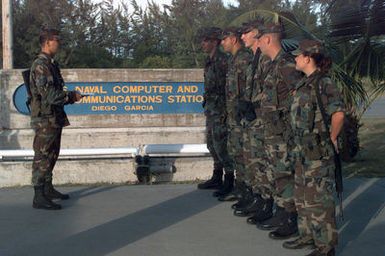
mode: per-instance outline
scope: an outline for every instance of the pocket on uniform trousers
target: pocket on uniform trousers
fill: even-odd
[[[304,175],[306,178],[317,179],[326,179],[330,180],[334,179],[334,168],[335,170],[334,162],[332,158],[324,158],[321,160],[314,160],[312,161],[306,158],[303,164],[304,168],[305,168]]]
[[[323,177],[325,178],[315,178],[315,188],[314,199],[313,197],[314,202],[319,203],[325,208],[327,209],[328,208],[333,207],[334,201],[333,193],[334,187],[334,181],[329,178]]]

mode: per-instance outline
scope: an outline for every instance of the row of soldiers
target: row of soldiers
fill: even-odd
[[[339,92],[328,74],[332,62],[321,42],[310,40],[303,40],[295,52],[286,52],[282,47],[283,28],[280,24],[265,22],[260,18],[243,24],[240,28],[230,27],[223,30],[213,27],[203,29],[199,35],[203,51],[208,55],[204,70],[205,100],[203,105],[206,117],[206,136],[208,148],[214,160],[213,175],[211,179],[198,185],[198,189],[217,189],[213,194],[220,201],[238,201],[231,206],[236,216],[247,217],[247,223],[255,225],[260,229],[270,231],[269,237],[278,240],[294,239],[283,242],[283,247],[290,249],[299,249],[308,247],[314,249],[309,255],[335,255],[337,240],[334,199],[333,195],[334,173],[333,151],[338,150],[337,137],[342,127],[344,116],[344,105]]]

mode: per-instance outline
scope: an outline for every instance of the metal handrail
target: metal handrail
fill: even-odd
[[[148,144],[143,146],[142,151],[144,155],[159,154],[208,154],[210,153],[208,149],[206,144]]]
[[[139,147],[115,148],[89,148],[67,149],[61,149],[60,152],[59,158],[68,157],[76,157],[76,158],[96,156],[107,156],[128,155],[132,157],[139,154],[146,155],[192,155],[201,154],[205,155],[210,154],[206,144],[148,144]],[[34,156],[34,151],[29,149],[20,149],[16,150],[0,150],[0,160],[9,159],[30,158]]]
[[[123,155],[129,155],[132,157],[138,154],[138,149],[133,147],[127,148],[90,148],[68,149],[64,149],[60,150],[60,157],[76,157],[97,156]],[[19,158],[26,158],[34,156],[34,150],[20,150],[0,150],[0,159]]]

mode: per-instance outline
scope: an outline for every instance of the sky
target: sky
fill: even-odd
[[[154,1],[160,5],[166,4],[170,4],[172,0],[156,0]],[[225,5],[234,4],[232,5],[237,5],[237,1],[235,0],[221,0],[223,1]],[[148,0],[137,0],[137,3],[144,8],[145,6],[146,8],[147,4]],[[132,1],[128,0],[114,0],[114,3],[117,7],[119,3],[124,2],[130,3]],[[102,2],[104,1],[102,0],[92,0],[97,3]]]

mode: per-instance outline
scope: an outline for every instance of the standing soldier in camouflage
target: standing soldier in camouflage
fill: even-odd
[[[246,84],[246,70],[252,60],[252,55],[243,45],[241,41],[239,29],[235,28],[226,28],[222,34],[222,44],[224,51],[231,54],[228,64],[228,70],[226,82],[226,107],[228,131],[228,151],[235,164],[235,169],[237,172],[237,184],[244,183],[245,167],[245,162],[243,148],[243,127],[241,126],[239,112],[239,103],[243,98],[245,94]],[[234,180],[234,176],[233,173],[225,173],[225,183],[226,181],[226,175],[229,182],[221,190],[214,193],[214,196],[218,196],[220,201],[228,201],[235,200],[236,196],[232,193]]]
[[[243,24],[240,30],[242,40],[246,48],[248,48],[254,53],[254,57],[247,68],[246,73],[246,86],[244,95],[243,99],[239,101],[238,110],[241,120],[241,124],[243,127],[243,148],[245,164],[245,179],[243,184],[238,183],[237,185],[240,189],[240,198],[237,203],[233,204],[232,207],[235,210],[245,207],[252,203],[254,198],[252,186],[252,175],[255,171],[253,167],[249,164],[252,158],[251,153],[251,144],[249,136],[250,130],[249,126],[250,122],[254,121],[256,117],[251,103],[251,85],[252,79],[250,79],[254,71],[259,58],[260,52],[256,53],[257,48],[258,50],[258,45],[254,44],[258,41],[254,39],[250,40],[245,40],[245,36],[255,29],[252,22],[248,22]]]
[[[247,125],[245,144],[249,146],[249,154],[247,158],[246,173],[247,180],[252,188],[254,193],[252,201],[245,205],[237,207],[234,212],[236,216],[247,216],[254,215],[246,220],[250,224],[257,224],[255,223],[272,217],[272,208],[273,204],[272,195],[274,187],[269,180],[266,174],[267,162],[267,158],[264,147],[264,129],[262,117],[258,102],[256,98],[260,91],[260,85],[255,77],[257,68],[261,68],[268,59],[261,55],[259,48],[259,42],[257,38],[259,34],[259,26],[263,25],[263,20],[258,19],[244,24],[242,39],[247,47],[253,51],[254,55],[253,61],[249,67],[247,74],[247,81],[246,94],[249,102],[245,104],[244,113],[242,119],[242,123]]]
[[[204,112],[206,116],[206,140],[207,146],[214,160],[214,168],[212,178],[205,182],[198,185],[198,189],[220,189],[222,185],[223,169],[225,169],[226,173],[233,173],[233,164],[227,152],[227,136],[226,113],[225,102],[226,100],[225,93],[227,66],[227,55],[220,50],[221,35],[222,30],[218,28],[212,27],[204,30],[200,36],[202,50],[208,55],[205,63],[204,74],[204,84],[205,88],[204,97]]]
[[[243,24],[241,31],[242,35],[241,38],[246,48],[248,48],[252,51],[254,56],[252,61],[246,71],[246,88],[244,98],[244,100],[240,102],[239,108],[241,117],[241,123],[244,127],[243,132],[243,142],[246,166],[245,181],[245,188],[243,191],[241,199],[235,204],[232,207],[236,216],[248,216],[242,213],[247,212],[247,214],[251,214],[255,211],[256,203],[259,197],[258,189],[255,183],[255,176],[258,168],[255,162],[256,161],[255,152],[252,148],[254,141],[253,134],[254,136],[253,125],[257,117],[255,114],[251,99],[253,87],[254,74],[258,64],[261,53],[258,48],[258,40],[254,38],[258,32],[259,20],[255,20]]]
[[[327,73],[332,63],[330,58],[326,56],[325,50],[320,42],[312,40],[305,40],[300,43],[299,49],[292,53],[296,55],[296,68],[306,75],[296,88],[291,109],[291,125],[295,134],[295,144],[294,155],[296,163],[295,174],[295,201],[298,213],[298,222],[300,237],[292,241],[285,242],[283,247],[291,249],[298,249],[310,246],[316,249],[307,256],[334,256],[337,243],[337,233],[335,217],[335,206],[333,194],[334,167],[333,146],[338,153],[337,137],[342,128],[344,120],[344,105],[338,90]]]
[[[292,161],[289,156],[290,144],[293,135],[290,128],[289,117],[290,104],[292,99],[291,93],[302,76],[295,68],[295,64],[293,56],[283,51],[281,44],[281,26],[273,23],[267,23],[260,27],[259,44],[262,54],[269,58],[270,62],[263,68],[261,73],[256,76],[262,87],[261,93],[259,95],[263,120],[265,125],[264,134],[265,149],[269,162],[269,166],[267,170],[267,175],[275,186],[274,197],[277,206],[273,217],[257,224],[258,228],[264,230],[273,230],[268,236],[273,239],[285,239],[297,234],[297,215],[294,200],[293,189],[294,191],[294,173]]]
[[[60,205],[51,201],[54,199],[60,199],[64,200],[69,199],[69,196],[61,193],[54,189],[52,182],[52,172],[59,155],[61,138],[62,128],[70,124],[64,111],[64,105],[73,103],[80,100],[82,96],[78,93],[74,91],[69,92],[63,91],[64,83],[58,64],[53,58],[59,49],[60,43],[59,31],[54,29],[43,28],[40,34],[40,39],[41,51],[33,63],[31,68],[30,81],[30,87],[32,95],[31,108],[31,125],[35,132],[33,147],[35,153],[33,161],[32,172],[32,182],[34,186],[35,193],[33,201],[33,207],[40,209],[57,210],[62,209]]]

